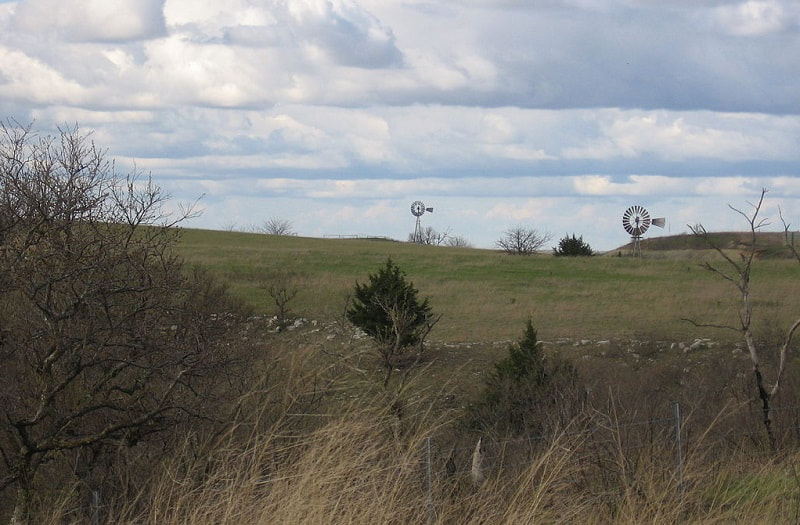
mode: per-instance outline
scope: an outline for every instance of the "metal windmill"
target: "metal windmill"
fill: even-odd
[[[430,207],[426,208],[423,202],[419,201],[414,201],[411,205],[410,209],[412,214],[416,217],[416,224],[414,233],[413,238],[413,242],[420,243],[422,236],[421,217],[426,211],[432,213],[434,208]]]
[[[665,224],[665,218],[657,218],[651,219],[650,215],[644,207],[636,205],[626,209],[623,215],[622,220],[623,227],[631,236],[631,240],[633,244],[633,256],[641,256],[641,238],[648,229],[651,224],[663,228]]]

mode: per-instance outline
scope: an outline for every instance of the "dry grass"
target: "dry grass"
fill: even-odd
[[[791,369],[775,415],[784,455],[765,454],[746,359],[725,346],[687,352],[654,345],[657,340],[690,342],[693,338],[717,335],[689,327],[680,317],[716,322],[735,319],[737,304],[731,289],[690,260],[678,258],[636,261],[613,257],[567,260],[549,257],[513,258],[482,250],[441,249],[375,241],[340,241],[194,232],[183,247],[188,258],[225,277],[237,293],[265,312],[269,307],[263,287],[275,275],[290,276],[298,287],[297,314],[321,321],[321,328],[282,334],[268,344],[278,359],[261,387],[242,400],[240,416],[221,437],[193,438],[150,472],[124,501],[104,508],[107,523],[211,524],[382,523],[482,524],[487,523],[654,524],[797,523],[800,516],[800,480],[796,468],[800,409],[792,405],[800,390],[800,370]],[[475,488],[470,479],[471,458],[478,436],[464,432],[454,421],[480,387],[482,375],[507,349],[491,342],[517,338],[528,316],[532,316],[550,352],[558,338],[613,338],[605,346],[558,347],[578,363],[590,394],[585,413],[557,432],[523,440],[485,436],[485,483]],[[343,295],[391,256],[445,317],[437,328],[422,365],[399,390],[382,391],[377,367],[333,321],[341,312]],[[796,261],[760,260],[754,278],[758,314],[765,323],[760,335],[767,342],[779,331],[782,314],[800,311],[800,295],[785,293],[796,284]],[[36,523],[86,523],[86,505],[71,492],[61,505],[47,507]],[[680,401],[685,410],[683,484],[679,483],[673,422],[668,417],[672,401]],[[484,341],[476,347],[457,343]]]
[[[216,447],[215,462],[186,469],[187,458],[181,456],[165,466],[159,479],[142,493],[142,501],[110,519],[114,523],[156,523],[168,525],[387,523],[477,524],[482,523],[672,524],[677,523],[796,523],[800,506],[800,483],[794,473],[795,455],[767,462],[741,453],[711,460],[697,451],[686,458],[683,491],[678,483],[669,440],[638,447],[627,444],[621,430],[610,429],[601,436],[567,429],[539,445],[514,452],[514,442],[496,444],[490,451],[497,457],[481,487],[472,486],[466,468],[448,474],[434,454],[430,493],[427,485],[426,438],[439,427],[429,413],[412,416],[399,435],[392,431],[392,416],[387,410],[358,410],[345,413],[296,440],[287,440],[277,427],[236,447],[227,442]]]

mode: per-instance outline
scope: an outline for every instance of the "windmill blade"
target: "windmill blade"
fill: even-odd
[[[652,219],[652,225],[654,225],[661,228],[664,228],[666,220],[665,218],[656,218]]]

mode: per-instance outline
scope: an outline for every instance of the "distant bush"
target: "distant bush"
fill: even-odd
[[[546,243],[552,238],[548,232],[542,233],[533,228],[528,228],[521,226],[515,226],[504,231],[502,237],[496,241],[495,245],[506,253],[514,255],[531,255],[535,253]]]
[[[594,253],[589,244],[584,241],[582,237],[576,237],[574,233],[572,236],[566,236],[560,239],[558,246],[553,249],[554,255],[557,256],[592,256]]]
[[[260,225],[254,227],[253,230],[256,233],[261,233],[269,235],[287,236],[295,234],[292,221],[276,217],[272,217],[265,221]]]
[[[541,434],[547,426],[547,422],[556,419],[571,418],[573,404],[569,400],[577,400],[577,388],[578,378],[577,369],[569,362],[557,357],[547,362],[531,320],[528,320],[523,336],[519,341],[511,344],[506,357],[494,365],[494,369],[487,377],[480,400],[469,408],[469,426],[475,430],[492,430],[502,435]]]
[[[442,232],[438,231],[432,227],[429,226],[421,230],[409,233],[407,242],[425,245],[438,246],[445,245],[450,235],[449,229]]]
[[[447,246],[454,247],[472,248],[473,244],[465,237],[460,235],[449,236],[446,242]]]

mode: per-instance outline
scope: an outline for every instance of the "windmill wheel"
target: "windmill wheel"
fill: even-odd
[[[622,219],[623,228],[633,237],[641,237],[647,230],[652,222],[649,214],[645,208],[641,206],[636,205],[628,208],[624,213]]]
[[[425,213],[426,209],[424,203],[420,201],[414,201],[411,205],[411,212],[414,216],[419,217]]]

